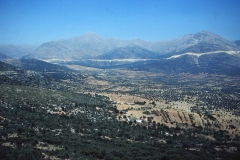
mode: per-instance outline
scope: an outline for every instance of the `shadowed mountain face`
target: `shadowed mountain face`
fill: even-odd
[[[8,64],[4,62],[1,62],[0,60],[0,71],[6,71],[10,70],[14,70],[17,68],[15,66]]]
[[[144,63],[139,64],[134,66],[129,67],[130,69],[139,70],[158,72],[173,73],[180,73],[185,72],[194,73],[198,73],[202,72],[207,73],[235,75],[239,75],[240,73],[240,52],[235,52],[231,53],[222,51],[223,52],[211,52],[204,54],[188,54],[176,55],[168,58],[162,59],[156,62],[144,64]]]
[[[54,72],[64,71],[68,71],[71,69],[68,69],[68,68],[64,66],[60,66],[55,64],[48,63],[40,60],[34,59],[22,59],[20,60],[21,66],[21,67],[28,70],[38,71],[45,72],[43,71]]]
[[[162,41],[150,42],[139,40],[121,40],[113,38],[104,38],[94,33],[87,33],[82,35],[78,37],[73,38],[64,40],[53,41],[44,43],[37,48],[33,53],[26,56],[29,57],[48,61],[61,60],[80,60],[84,58],[92,58],[97,57],[101,58],[106,57],[107,59],[116,58],[127,58],[136,57],[142,59],[152,59],[154,54],[159,55],[168,55],[180,54],[186,52],[193,52],[197,53],[215,51],[219,51],[238,50],[238,47],[236,43],[224,39],[219,36],[212,33],[205,31],[199,32],[200,33],[186,35],[180,38],[174,40],[168,41]],[[112,55],[116,53],[116,56]],[[134,49],[134,47],[137,48],[139,49]]]
[[[235,43],[238,47],[240,50],[240,40],[236,40],[238,41],[234,41]]]
[[[140,47],[136,45],[131,45],[129,46],[117,48],[113,50],[101,55],[96,57],[98,59],[112,60],[113,59],[157,59],[158,57],[158,55],[153,52],[150,51],[146,49]]]

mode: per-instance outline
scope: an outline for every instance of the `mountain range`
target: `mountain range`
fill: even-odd
[[[128,40],[124,40],[113,38],[105,38],[91,32],[84,34],[80,36],[68,39],[46,42],[40,45],[0,45],[0,60],[5,61],[12,58],[31,59],[33,58],[47,62],[52,62],[56,63],[63,62],[67,63],[98,67],[125,67],[130,69],[133,68],[155,71],[187,71],[191,70],[200,71],[223,71],[225,72],[230,71],[239,72],[240,68],[240,41],[229,41],[217,35],[207,31],[202,31],[195,34],[189,34],[174,40],[164,41],[157,41],[151,42],[138,39]],[[121,60],[121,64],[117,61],[115,60]],[[131,68],[128,64],[131,64]],[[8,60],[7,62],[12,62]]]
[[[226,40],[215,34],[205,31],[198,32],[200,33],[186,35],[180,38],[174,40],[168,41],[161,41],[149,42],[137,39],[133,40],[123,40],[112,38],[104,38],[94,33],[87,33],[75,38],[68,39],[48,42],[41,45],[31,54],[28,55],[28,57],[44,60],[80,60],[84,58],[95,58],[101,55],[108,59],[114,54],[118,54],[118,57],[131,58],[140,58],[145,59],[158,58],[159,55],[170,55],[179,54],[187,52],[191,52],[198,53],[216,51],[234,51],[239,50],[239,46],[234,42]],[[132,57],[134,53],[133,47],[138,48],[138,52],[138,56]],[[146,57],[146,52],[148,52],[149,57]],[[110,57],[106,57],[106,55],[110,55]],[[119,53],[123,54],[120,57]],[[129,55],[130,57],[125,56]],[[140,51],[139,49],[142,48]],[[155,55],[155,57],[152,56]]]

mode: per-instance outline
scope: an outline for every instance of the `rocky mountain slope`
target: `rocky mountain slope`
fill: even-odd
[[[87,33],[77,37],[73,38],[64,40],[53,41],[44,43],[37,48],[34,53],[28,55],[27,57],[28,57],[45,60],[75,60],[84,58],[88,58],[100,55],[116,48],[126,46],[128,43],[128,41],[120,40],[112,38],[104,38],[94,33]]]
[[[233,42],[226,40],[219,36],[212,33],[206,31],[202,31],[191,36],[191,38],[192,42],[190,46],[178,52],[179,53],[192,52],[197,53],[201,53],[215,51],[227,51],[238,50],[238,49],[237,45]]]
[[[84,58],[95,58],[102,55],[107,58],[106,55],[115,54],[119,55],[121,51],[126,55],[131,56],[129,57],[124,56],[124,58],[130,58],[132,55],[133,48],[127,46],[132,46],[136,45],[143,49],[148,50],[149,54],[144,53],[142,58],[150,59],[154,53],[158,55],[170,55],[179,54],[192,51],[190,52],[198,53],[214,51],[223,51],[238,50],[239,48],[235,42],[229,41],[224,39],[219,36],[209,32],[205,31],[200,32],[195,34],[190,34],[174,40],[168,41],[161,41],[149,42],[137,39],[133,40],[123,40],[112,38],[105,38],[98,35],[94,33],[87,33],[75,38],[68,39],[48,42],[44,43],[37,48],[33,53],[26,56],[29,57],[48,61],[61,60],[80,60]]]

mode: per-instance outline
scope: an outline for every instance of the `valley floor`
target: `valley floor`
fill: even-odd
[[[31,72],[13,72],[1,71],[0,78],[1,82],[0,87],[0,131],[1,135],[0,142],[0,156],[4,159],[230,159],[239,159],[240,139],[240,115],[239,111],[240,103],[240,77],[202,73],[198,74],[166,74],[141,71],[133,71],[117,69],[111,69],[105,70],[73,65],[68,67],[78,71],[56,73],[44,72],[44,78],[40,79],[39,73]],[[47,76],[52,75],[59,78],[52,79]]]
[[[139,119],[144,116],[147,117],[151,117],[157,123],[162,123],[170,127],[175,127],[180,126],[177,124],[186,124],[185,128],[190,128],[194,125],[195,126],[211,128],[218,130],[227,130],[231,136],[240,135],[240,119],[239,115],[240,99],[240,76],[231,76],[208,74],[187,74],[167,75],[140,71],[118,70],[100,70],[82,67],[80,70],[85,73],[87,78],[84,84],[84,89],[87,93],[103,95],[108,97],[115,102],[117,109],[125,113],[119,116]],[[161,112],[161,111],[166,113],[169,118],[165,119]],[[137,102],[147,102],[143,104],[135,103]],[[90,75],[97,75],[94,77]]]

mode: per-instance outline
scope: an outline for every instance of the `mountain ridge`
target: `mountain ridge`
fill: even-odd
[[[179,38],[173,40],[167,41],[157,41],[151,42],[138,39],[130,40],[124,40],[112,38],[106,38],[102,37],[97,34],[91,32],[69,39],[61,40],[46,42],[41,45],[32,53],[27,55],[26,57],[34,58],[44,60],[52,59],[65,60],[77,60],[96,57],[110,52],[114,53],[113,51],[119,48],[135,45],[155,53],[159,55],[171,55],[194,51],[195,52],[205,52],[221,50],[238,50],[239,48],[235,42],[229,41],[217,35],[207,31],[202,31],[195,34],[189,34]]]

